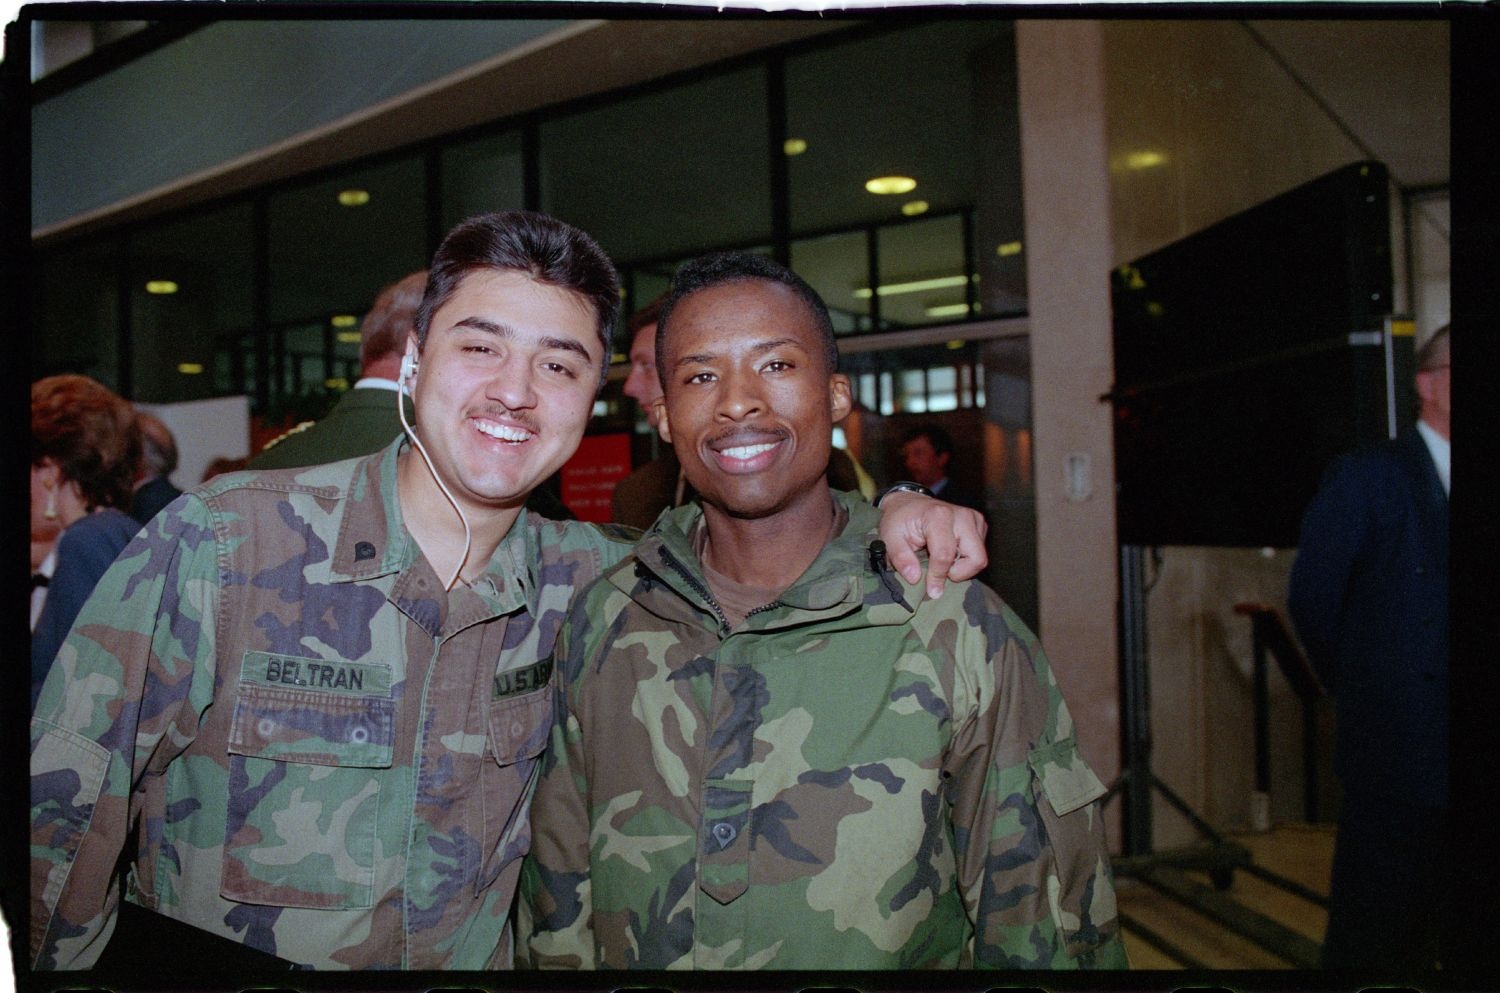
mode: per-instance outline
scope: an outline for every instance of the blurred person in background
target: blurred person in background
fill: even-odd
[[[1449,533],[1451,356],[1448,324],[1435,331],[1416,354],[1415,388],[1420,402],[1418,424],[1397,437],[1336,458],[1302,519],[1298,551],[1289,579],[1288,606],[1296,631],[1336,705],[1334,766],[1342,791],[1334,849],[1328,920],[1322,951],[1323,967],[1402,973],[1429,969],[1442,960],[1444,939],[1455,930],[1445,924],[1470,901],[1446,882],[1464,868],[1452,863],[1449,839]]]
[[[130,513],[141,525],[147,522],[183,492],[169,478],[178,466],[178,452],[175,440],[170,430],[164,422],[149,412],[137,410],[136,417],[142,440],[142,464],[131,502]]]
[[[291,468],[327,463],[378,452],[403,432],[392,393],[399,391],[397,380],[402,359],[427,282],[427,270],[418,270],[383,288],[362,323],[360,348],[361,378],[340,397],[328,414],[320,420],[304,422],[268,442],[249,462],[249,469]]]
[[[34,549],[39,537],[56,532],[55,546],[34,571],[46,577],[44,600],[32,630],[30,702],[34,706],[43,680],[77,614],[97,582],[139,528],[139,523],[119,508],[130,506],[132,488],[141,456],[141,437],[133,406],[96,381],[78,374],[48,377],[33,384],[31,392],[31,524]]]
[[[954,449],[952,438],[946,430],[934,423],[923,423],[904,433],[900,450],[900,456],[909,478],[926,487],[936,496],[944,501],[984,512],[983,501],[954,483],[950,478],[948,472]]]

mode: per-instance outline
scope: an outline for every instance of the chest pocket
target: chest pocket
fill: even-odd
[[[291,658],[256,652],[246,656],[236,694],[228,743],[228,790],[221,895],[240,902],[289,907],[355,909],[373,906],[381,773],[392,766],[395,703],[390,694],[390,667],[380,664]]]
[[[540,772],[540,761],[549,741],[553,715],[553,689],[547,684],[552,665],[549,660],[522,671],[497,675],[487,708],[488,752],[482,776],[486,857],[475,887],[480,892],[492,885],[502,872],[529,852],[531,836],[529,818],[524,815]]]

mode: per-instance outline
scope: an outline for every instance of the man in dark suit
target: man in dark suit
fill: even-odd
[[[954,451],[953,441],[948,432],[937,424],[921,424],[907,431],[903,436],[900,453],[908,477],[931,490],[935,496],[944,501],[984,512],[983,499],[953,483],[947,474]]]
[[[1450,372],[1449,329],[1444,325],[1418,350],[1416,383],[1421,408],[1417,427],[1394,440],[1336,459],[1303,519],[1300,546],[1291,577],[1288,604],[1298,634],[1337,703],[1335,766],[1343,791],[1335,848],[1329,921],[1322,954],[1325,967],[1410,971],[1430,969],[1436,962],[1445,895],[1443,858],[1448,802],[1448,561],[1449,421]]]

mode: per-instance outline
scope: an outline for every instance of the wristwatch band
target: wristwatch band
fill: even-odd
[[[910,481],[898,481],[893,483],[878,494],[873,505],[878,508],[887,495],[896,491],[904,491],[914,493],[935,499],[935,494],[928,488],[918,483]]]

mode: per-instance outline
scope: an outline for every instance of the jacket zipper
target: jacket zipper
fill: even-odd
[[[660,551],[663,561],[676,571],[693,590],[708,603],[720,623],[720,628],[722,636],[729,636],[731,629],[726,616],[709,589],[701,583],[663,546]]]

